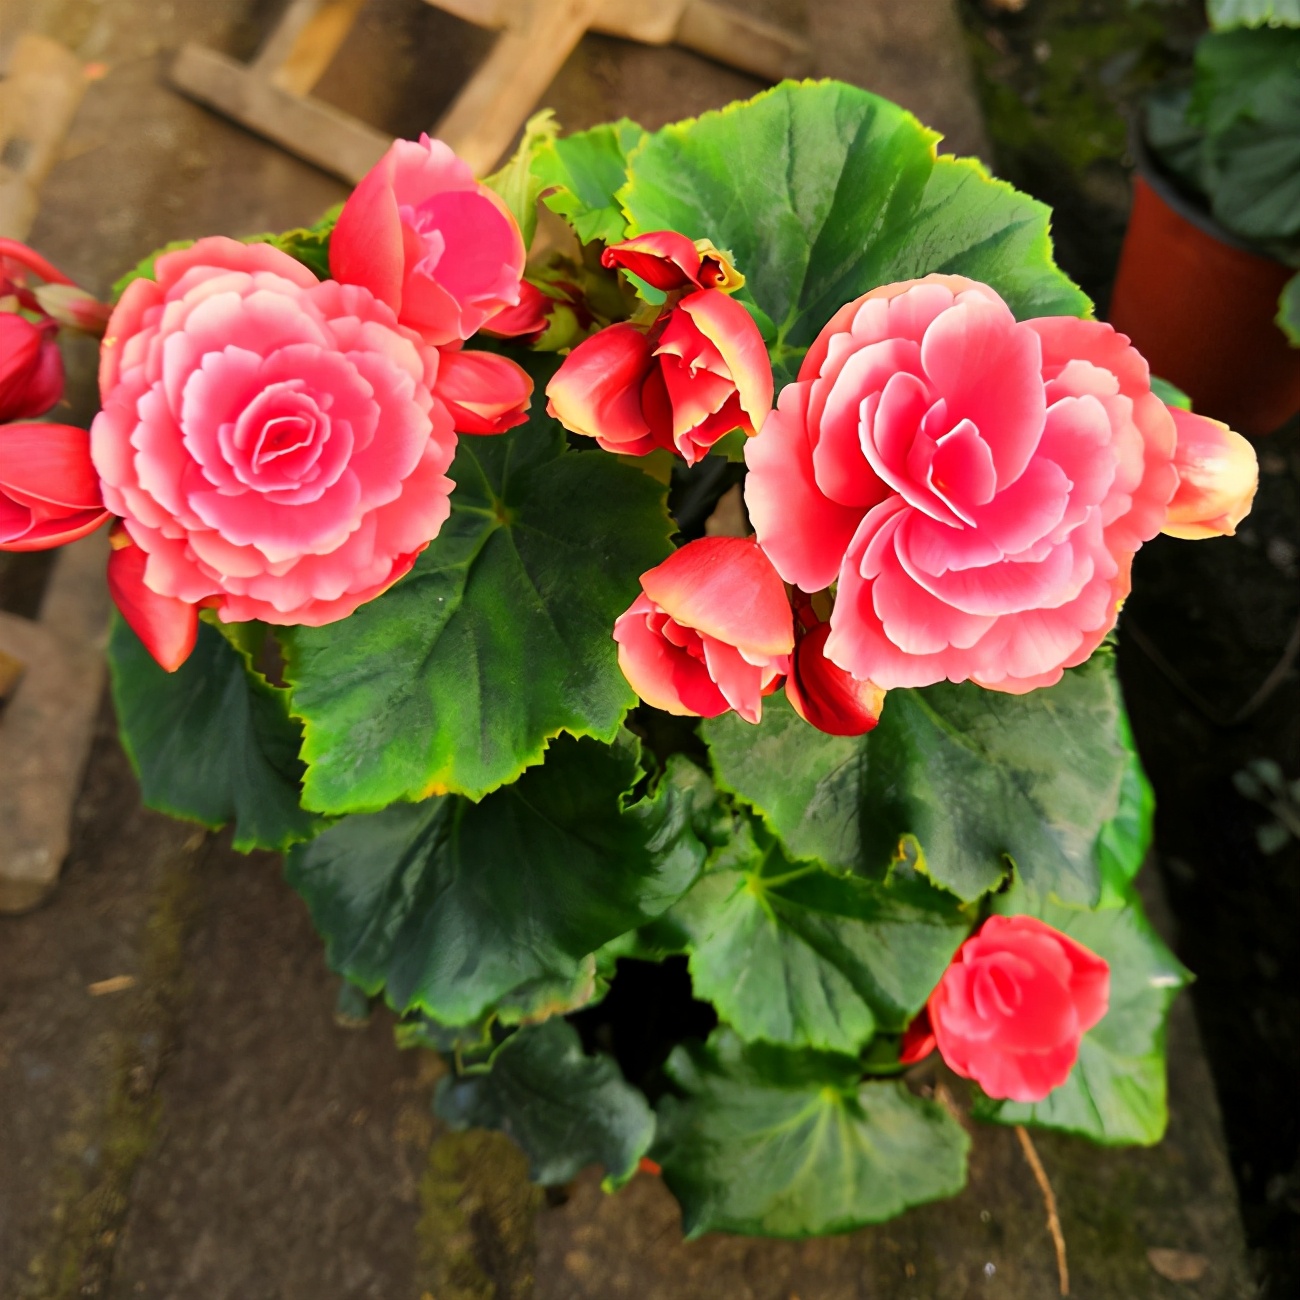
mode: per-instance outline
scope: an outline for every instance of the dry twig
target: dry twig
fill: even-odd
[[[1057,1261],[1060,1295],[1064,1297],[1070,1295],[1068,1264],[1066,1246],[1060,1222],[1054,1193],[1038,1154],[1026,1129],[1018,1125],[1015,1130],[1025,1158],[1033,1173],[1042,1194],[1047,1212],[1047,1226],[1054,1245]]]

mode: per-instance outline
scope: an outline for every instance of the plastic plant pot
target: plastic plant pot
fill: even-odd
[[[1300,350],[1290,346],[1275,321],[1281,289],[1294,270],[1232,236],[1161,174],[1145,148],[1138,147],[1133,205],[1111,301],[1110,322],[1131,339],[1156,374],[1189,393],[1197,410],[1249,435],[1270,434],[1300,409]]]

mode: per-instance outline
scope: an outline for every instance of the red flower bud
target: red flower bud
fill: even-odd
[[[438,375],[433,389],[434,395],[445,403],[452,416],[455,429],[464,434],[499,434],[526,421],[533,388],[532,380],[519,365],[507,358],[483,351],[449,350],[440,351]]]
[[[899,1063],[905,1065],[911,1065],[922,1061],[935,1050],[936,1042],[927,1007],[923,1007],[910,1023],[902,1037],[899,1049]]]
[[[147,585],[146,574],[148,555],[131,538],[124,525],[118,522],[110,536],[112,548],[108,562],[107,577],[110,593],[120,613],[159,665],[167,672],[174,672],[186,661],[195,646],[198,632],[198,606],[156,592]]]
[[[529,280],[522,280],[520,286],[520,299],[516,306],[504,308],[486,322],[481,328],[481,332],[493,337],[518,339],[521,343],[534,344],[545,332],[548,326],[551,312],[557,304],[557,300],[550,297]]]
[[[886,692],[871,682],[857,679],[825,657],[824,648],[830,632],[830,623],[819,623],[810,630],[800,632],[797,638],[790,673],[785,685],[786,697],[799,716],[822,732],[841,736],[861,735],[873,729],[878,723]]]
[[[31,418],[45,413],[57,403],[62,395],[64,378],[62,360],[55,338],[57,327],[50,321],[35,323],[13,312],[0,312],[0,423]]]
[[[744,282],[727,258],[707,241],[694,242],[673,230],[646,233],[607,247],[601,256],[602,266],[626,270],[660,291],[672,292],[689,288],[716,288],[731,292]]]
[[[101,498],[99,481],[90,459],[88,434],[82,429],[58,424],[18,423],[0,426],[0,551],[33,551],[50,549],[87,535],[110,518]]]

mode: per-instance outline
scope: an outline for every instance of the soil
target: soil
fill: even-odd
[[[1192,996],[1224,1112],[1229,1148],[1263,1297],[1300,1296],[1300,949],[1294,935],[1300,912],[1300,842],[1293,836],[1266,854],[1257,836],[1271,814],[1239,791],[1233,778],[1252,762],[1271,759],[1292,782],[1300,775],[1300,679],[1294,647],[1300,629],[1300,422],[1295,421],[1257,444],[1262,474],[1254,510],[1236,538],[1189,544],[1162,537],[1144,547],[1135,563],[1133,593],[1120,621],[1120,668],[1139,749],[1157,793],[1157,855],[1181,938],[1179,954],[1199,976]],[[1056,207],[1053,225],[1059,261],[1100,304],[1107,302],[1127,215],[1128,129],[1141,96],[1159,75],[1185,75],[1205,17],[1199,0],[1133,6],[1126,0],[1034,0],[1019,12],[965,0],[963,12],[999,173]],[[1291,644],[1291,666],[1249,716],[1234,720]]]

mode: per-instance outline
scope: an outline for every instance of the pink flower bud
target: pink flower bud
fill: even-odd
[[[0,423],[29,418],[43,414],[52,408],[62,396],[64,379],[62,359],[56,342],[56,326],[51,322],[34,323],[14,312],[0,312]]]
[[[786,697],[800,717],[825,734],[849,736],[866,734],[878,724],[886,693],[872,682],[855,679],[825,656],[825,644],[830,632],[830,623],[819,623],[807,631],[798,632],[790,672],[785,684]]]
[[[86,536],[110,517],[102,502],[99,481],[90,458],[88,434],[85,430],[60,424],[17,423],[0,426],[0,551],[34,551],[50,549]]]
[[[159,665],[167,672],[174,672],[183,664],[193,650],[198,635],[198,606],[157,592],[148,586],[146,575],[148,556],[131,538],[124,525],[118,522],[110,536],[112,548],[108,562],[107,577],[110,593],[120,613]]]
[[[1179,480],[1162,532],[1175,537],[1192,540],[1231,535],[1250,510],[1258,485],[1258,462],[1251,443],[1223,423],[1181,409],[1169,407],[1178,435],[1173,459]]]
[[[433,390],[434,396],[446,404],[458,432],[470,434],[499,434],[526,421],[533,388],[532,380],[519,365],[505,357],[481,351],[443,350],[440,355],[438,374]]]
[[[991,1097],[1034,1103],[1065,1082],[1077,1058],[1081,1037],[1105,1016],[1109,1002],[1109,965],[1094,953],[1035,917],[994,915],[962,945],[928,1001],[928,1013],[939,1051],[947,1065],[962,1077],[973,1079]]]
[[[593,437],[603,449],[640,456],[660,447],[676,451],[693,465],[724,435],[738,428],[751,437],[761,426],[772,404],[773,384],[770,363],[759,330],[745,308],[719,290],[706,289],[688,295],[658,318],[647,333],[627,322],[608,327],[575,348],[548,385],[549,413],[573,432]]]
[[[100,302],[87,292],[76,286],[60,284],[46,284],[33,289],[33,295],[40,309],[61,326],[76,329],[95,336],[102,336],[112,311],[111,306]]]
[[[771,692],[788,668],[793,642],[792,615],[782,582],[753,539],[714,537],[691,541],[662,564],[642,575],[643,593],[615,623],[613,637],[619,645],[619,664],[631,686],[647,703],[673,714],[712,717],[733,709],[752,724],[760,721],[762,696]]]

